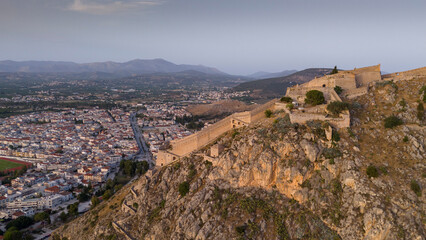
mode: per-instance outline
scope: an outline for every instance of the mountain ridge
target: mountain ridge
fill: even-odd
[[[16,61],[8,60],[0,61],[0,72],[13,72],[54,73],[68,73],[73,72],[77,73],[86,72],[99,72],[114,73],[137,74],[141,74],[161,72],[167,73],[180,72],[188,70],[192,70],[210,74],[225,75],[230,75],[215,68],[201,65],[177,64],[168,61],[160,58],[154,59],[135,59],[125,62],[119,62],[109,61],[101,62],[79,63],[68,61]]]
[[[273,72],[259,71],[249,75],[246,76],[249,77],[259,80],[260,79],[274,78],[279,77],[284,77],[292,74],[298,72],[298,70],[283,70],[285,71],[277,72]]]

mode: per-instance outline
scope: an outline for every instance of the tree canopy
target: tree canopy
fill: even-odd
[[[338,73],[338,70],[336,65],[332,71],[331,71],[330,75]]]
[[[316,90],[311,90],[306,93],[305,103],[310,104],[314,106],[317,105],[322,104],[326,101],[325,100],[323,92]]]

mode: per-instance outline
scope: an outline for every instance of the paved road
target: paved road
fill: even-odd
[[[137,123],[136,113],[131,113],[130,116],[130,123],[132,127],[134,134],[136,140],[138,145],[139,150],[136,155],[136,159],[140,160],[144,160],[148,162],[150,165],[150,167],[154,166],[155,164],[152,157],[152,153],[150,151],[149,147],[148,147],[139,127]]]

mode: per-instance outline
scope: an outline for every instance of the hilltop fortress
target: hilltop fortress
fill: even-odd
[[[198,150],[213,142],[221,135],[233,129],[240,128],[265,118],[265,110],[270,110],[275,111],[282,110],[289,114],[291,123],[305,124],[307,121],[316,120],[326,121],[336,128],[350,127],[350,114],[348,110],[344,111],[337,116],[330,115],[326,108],[328,103],[335,101],[342,102],[342,99],[351,99],[366,94],[370,86],[380,81],[395,81],[408,80],[426,76],[426,67],[403,72],[398,72],[381,76],[380,65],[370,66],[371,67],[357,68],[353,70],[343,70],[338,73],[317,78],[303,84],[287,88],[286,97],[292,98],[292,108],[289,108],[288,103],[281,102],[277,99],[272,100],[250,111],[235,113],[196,133],[181,139],[171,141],[168,149],[158,151],[156,166],[163,166],[175,161],[190,154],[194,151]],[[324,94],[325,104],[314,106],[305,106],[304,100],[307,92],[312,90],[316,90],[320,91]],[[335,87],[339,87],[343,91],[339,94],[336,94]],[[219,155],[218,146],[215,146],[214,155]]]

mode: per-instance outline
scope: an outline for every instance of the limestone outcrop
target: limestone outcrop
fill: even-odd
[[[424,239],[425,193],[421,190],[426,185],[425,138],[426,132],[423,121],[416,121],[414,112],[419,96],[413,94],[426,83],[426,79],[419,79],[404,83],[396,82],[393,99],[384,98],[388,84],[374,86],[369,94],[353,99],[351,113],[354,119],[351,129],[333,129],[340,137],[327,138],[328,125],[317,121],[310,121],[303,125],[292,123],[286,112],[275,112],[274,118],[262,120],[253,125],[243,127],[218,139],[217,143],[225,148],[217,157],[209,157],[207,147],[166,167],[158,168],[122,189],[110,200],[101,204],[81,217],[57,230],[55,234],[72,239],[275,239],[375,239],[379,240],[402,239]],[[404,125],[389,129],[383,126],[383,117],[394,113],[389,104],[395,106],[403,96],[406,102],[405,111],[397,114],[404,120]],[[179,190],[184,182],[189,184],[188,193]],[[420,186],[420,192],[412,190],[413,181]]]

